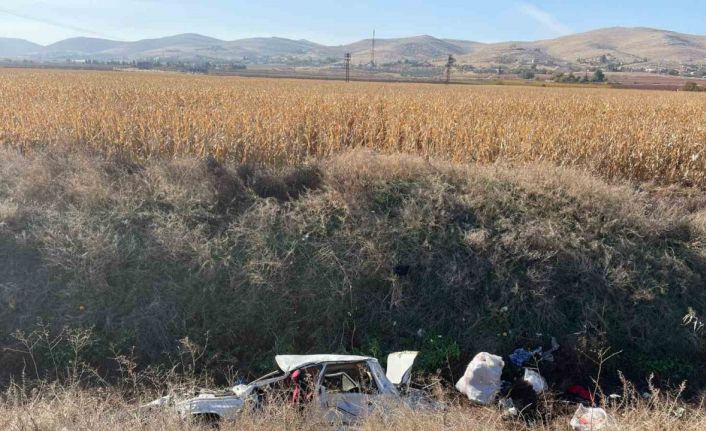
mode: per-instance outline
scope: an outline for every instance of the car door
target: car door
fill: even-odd
[[[366,416],[378,405],[380,399],[383,394],[380,388],[375,375],[366,362],[358,362],[342,364],[326,364],[319,380],[319,398],[321,407],[324,411],[325,418],[332,423],[341,423],[346,424],[353,423]]]

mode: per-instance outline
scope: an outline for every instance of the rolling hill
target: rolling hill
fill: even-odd
[[[483,43],[468,41],[436,38],[428,35],[376,40],[376,62],[381,64],[407,60],[426,62],[440,62],[449,54],[456,56],[460,64],[490,65],[537,64],[543,65],[566,66],[598,62],[621,64],[706,64],[706,36],[692,35],[657,29],[614,27],[547,40],[524,42]],[[182,34],[162,38],[125,42],[93,38],[71,38],[44,47],[21,39],[0,39],[0,57],[46,60],[80,59],[84,58],[129,60],[154,58],[186,60],[222,60],[267,63],[309,61],[331,62],[342,58],[345,53],[351,52],[355,65],[370,62],[372,41],[368,39],[341,46],[327,46],[308,41],[273,37],[226,41],[197,34]]]
[[[0,38],[0,57],[7,57],[14,58],[27,56],[42,50],[43,46],[22,39],[8,38]]]
[[[90,55],[117,48],[126,44],[125,42],[114,41],[110,40],[97,38],[78,37],[60,41],[43,48],[42,51],[47,54],[59,56],[62,55]]]
[[[706,58],[706,36],[689,35],[668,31],[645,28],[626,28],[616,27],[567,36],[552,40],[538,42],[533,45],[543,49],[549,54],[567,61],[572,61],[578,58],[588,58],[608,55],[626,62],[642,59],[683,63],[696,62],[704,62]]]
[[[426,35],[413,37],[392,39],[381,39],[376,41],[376,63],[388,63],[397,61],[402,59],[422,61],[431,61],[443,58],[450,54],[457,55],[463,55],[469,51],[467,46],[464,42],[442,40]],[[340,53],[351,52],[354,63],[363,63],[371,61],[371,51],[372,39],[367,39],[355,43],[339,47]]]

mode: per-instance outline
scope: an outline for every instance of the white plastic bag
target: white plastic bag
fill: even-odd
[[[525,369],[524,380],[531,385],[536,393],[540,394],[548,389],[548,385],[545,379],[536,371],[529,369]]]
[[[501,376],[504,366],[504,362],[501,357],[483,352],[475,356],[475,357],[469,365],[463,377],[457,382],[456,387],[459,391],[467,396],[472,401],[485,405],[489,404],[495,399],[501,388]]]
[[[571,427],[576,431],[599,431],[605,429],[610,424],[611,420],[606,411],[600,408],[589,408],[579,405],[578,409],[574,415],[570,423]]]

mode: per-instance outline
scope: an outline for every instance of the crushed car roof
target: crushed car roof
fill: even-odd
[[[372,360],[378,361],[371,357],[345,355],[323,354],[318,354],[314,355],[280,355],[275,357],[275,361],[280,369],[285,372],[289,372],[306,366],[321,363],[347,363],[362,362]]]

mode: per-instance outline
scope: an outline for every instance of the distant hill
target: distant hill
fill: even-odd
[[[584,64],[706,64],[706,37],[656,29],[615,27],[566,36],[555,39],[527,42],[482,43],[469,41],[436,38],[428,35],[402,38],[376,40],[375,60],[379,64],[408,60],[423,62],[441,62],[450,54],[456,56],[459,64],[484,65],[512,65],[533,64],[549,66],[576,66]],[[197,34],[182,34],[163,38],[124,42],[93,38],[72,38],[43,47],[20,39],[0,39],[0,57],[47,59],[51,60],[72,59],[131,60],[156,58],[186,60],[224,60],[267,63],[316,61],[323,62],[337,61],[347,52],[351,53],[355,64],[370,63],[372,41],[368,39],[342,46],[327,46],[308,41],[273,37],[225,41]]]
[[[146,39],[134,42],[125,43],[110,49],[97,53],[102,57],[107,58],[124,59],[139,59],[160,57],[161,58],[172,58],[187,59],[204,57],[217,58],[223,58],[224,46],[225,42],[221,40],[197,34],[181,34],[179,35],[153,39]]]
[[[53,55],[91,55],[117,48],[127,43],[97,38],[78,37],[64,40],[47,46],[42,49],[42,53]]]
[[[42,50],[42,46],[25,40],[12,38],[0,38],[0,57],[4,58],[7,57],[11,58],[22,57],[37,53]]]
[[[562,64],[573,65],[585,63],[597,63],[601,61],[619,64],[659,63],[688,64],[706,64],[706,36],[687,35],[669,31],[645,28],[631,28],[615,27],[561,37],[554,39],[532,42],[509,42],[480,45],[467,54],[459,58],[460,63],[479,64],[507,64],[530,61],[540,64]]]
[[[388,63],[403,60],[431,61],[446,57],[450,54],[457,55],[466,54],[469,50],[468,42],[442,40],[428,35],[414,37],[376,40],[376,46],[375,59],[377,63]],[[368,39],[338,48],[340,51],[351,52],[354,63],[365,63],[371,61],[371,52],[372,40]]]
[[[232,50],[240,50],[247,51],[250,55],[259,56],[282,56],[315,54],[320,51],[325,51],[327,47],[305,40],[294,40],[276,37],[270,37],[268,38],[254,38],[237,40],[232,42],[226,42],[225,47]]]
[[[537,42],[531,45],[544,49],[548,54],[570,62],[575,61],[579,58],[588,58],[606,55],[627,62],[643,59],[650,61],[666,61],[682,63],[701,62],[706,62],[706,36],[699,36],[683,34],[669,31],[645,28],[627,28],[615,27],[562,37],[557,39]]]

